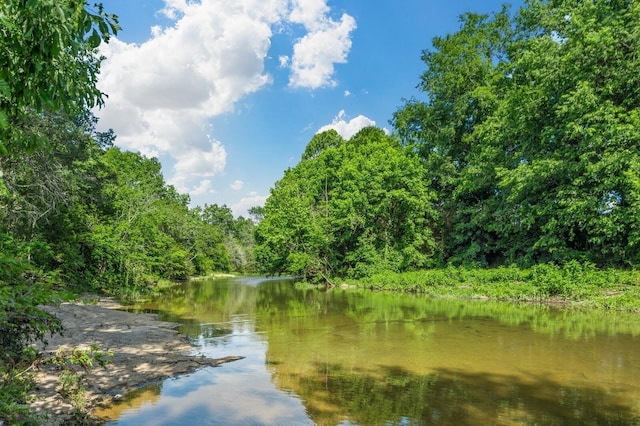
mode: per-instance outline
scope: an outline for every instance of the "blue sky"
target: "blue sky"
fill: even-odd
[[[105,57],[98,87],[109,96],[104,108],[96,112],[102,129],[113,128],[117,135],[116,144],[123,148],[160,158],[166,181],[191,197],[192,205],[225,204],[237,214],[246,216],[248,207],[263,204],[273,184],[282,177],[284,170],[297,164],[307,143],[321,129],[334,128],[346,138],[368,124],[391,130],[389,120],[405,98],[423,98],[416,86],[425,67],[420,58],[422,50],[430,48],[433,37],[455,32],[459,27],[459,16],[466,11],[489,13],[500,10],[503,0],[355,0],[343,1],[307,0],[102,0],[106,12],[118,14],[122,30],[101,52]],[[523,2],[514,0],[510,4],[517,8]]]

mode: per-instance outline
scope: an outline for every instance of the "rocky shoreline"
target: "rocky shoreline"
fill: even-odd
[[[86,402],[83,412],[88,413],[92,408],[121,399],[130,390],[174,376],[191,372],[199,368],[214,366],[242,359],[239,355],[216,359],[197,355],[186,337],[175,330],[177,324],[160,321],[152,314],[139,314],[118,310],[123,307],[112,299],[104,298],[87,305],[81,302],[64,303],[59,306],[42,308],[62,319],[64,330],[63,335],[48,336],[48,345],[41,349],[47,359],[61,349],[68,352],[74,348],[89,350],[93,344],[103,353],[110,351],[114,354],[106,358],[109,362],[104,368],[95,364],[86,372],[82,371],[83,396]],[[60,376],[63,370],[60,366],[44,363],[37,367],[31,405],[32,409],[50,425],[67,424],[70,419],[78,416],[78,410],[60,392]],[[98,423],[100,419],[91,419]]]

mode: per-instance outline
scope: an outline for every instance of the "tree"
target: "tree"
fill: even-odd
[[[335,132],[315,135],[298,166],[286,171],[284,176],[273,188],[264,208],[265,216],[256,229],[256,258],[262,270],[271,274],[286,273],[330,281],[335,276],[361,277],[384,269],[403,270],[422,267],[429,264],[437,249],[429,225],[433,219],[434,211],[422,202],[431,198],[424,177],[424,170],[415,154],[401,147],[397,141],[375,128],[365,128],[348,141],[337,139]],[[331,140],[329,144],[317,142]]]
[[[512,220],[525,224],[518,229],[506,227],[507,235],[522,240],[527,233],[532,241],[520,253],[535,260],[588,260],[601,265],[628,265],[637,262],[637,244],[629,238],[639,223],[632,206],[632,186],[628,177],[640,145],[638,74],[640,67],[636,52],[640,45],[637,22],[640,17],[640,5],[635,2],[585,2],[564,1],[550,4],[532,2],[518,17],[519,32],[526,36],[519,41],[512,62],[512,83],[505,93],[501,108],[496,111],[493,128],[485,132],[490,141],[511,139],[519,142],[509,147],[516,162],[497,170]],[[514,111],[527,111],[518,116]]]
[[[492,233],[483,228],[493,220],[491,201],[495,186],[495,174],[491,167],[485,167],[487,160],[475,135],[477,127],[485,121],[495,108],[498,93],[494,84],[500,76],[503,64],[508,58],[507,45],[511,32],[508,9],[504,8],[491,16],[468,13],[461,16],[461,29],[455,34],[434,38],[432,50],[425,50],[421,56],[427,67],[418,86],[427,94],[427,101],[409,100],[404,107],[395,113],[392,122],[403,143],[415,148],[421,155],[426,166],[429,185],[436,191],[435,206],[439,209],[438,238],[447,254],[464,261],[481,259],[484,263],[491,255],[496,244]]]
[[[206,205],[201,212],[202,220],[220,230],[224,236],[224,244],[229,255],[230,269],[239,272],[253,272],[255,267],[253,256],[253,248],[254,244],[253,231],[254,223],[250,219],[246,219],[241,216],[235,219],[231,209],[225,205],[220,206],[216,204]]]
[[[106,41],[118,31],[117,16],[106,13],[100,3],[90,9],[84,0],[30,1],[24,0],[7,0],[0,3],[0,49],[3,53],[0,57],[0,156],[5,156],[14,150],[32,150],[42,142],[37,133],[24,132],[23,126],[28,123],[31,115],[47,110],[75,115],[86,109],[102,104],[102,94],[96,86],[101,58],[96,55],[96,49],[102,41]]]
[[[549,261],[587,260],[602,265],[635,265],[638,255],[634,234],[638,222],[629,176],[638,151],[639,62],[636,54],[640,41],[636,23],[640,15],[640,5],[634,2],[530,1],[513,17],[506,8],[492,16],[464,14],[459,32],[434,39],[434,49],[422,55],[427,67],[420,84],[427,96],[427,101],[410,100],[394,116],[394,125],[403,142],[417,149],[429,169],[429,180],[438,194],[436,205],[440,208],[446,261],[457,263],[477,263],[486,265],[516,262],[524,265]]]
[[[205,205],[201,213],[201,215],[204,221],[219,228],[224,234],[230,237],[233,237],[235,229],[233,212],[228,206],[224,205],[220,206],[216,203],[209,205]]]
[[[248,209],[248,212],[251,219],[254,223],[255,224],[259,224],[262,220],[264,217],[264,207],[262,206],[255,206]]]
[[[333,128],[328,130],[314,135],[309,143],[308,143],[302,156],[302,161],[311,160],[318,157],[325,149],[341,146],[344,142],[343,138]]]
[[[100,61],[95,49],[118,30],[116,17],[105,13],[101,5],[95,5],[96,11],[88,10],[84,1],[76,0],[45,1],[4,0],[0,4],[0,117],[0,205],[3,221],[0,239],[11,242],[8,247],[4,243],[0,254],[0,263],[4,272],[0,278],[0,325],[3,335],[11,335],[13,340],[1,342],[1,349],[16,361],[32,337],[41,339],[47,330],[52,332],[59,331],[58,325],[36,306],[58,299],[52,287],[50,274],[42,274],[31,258],[35,247],[42,253],[49,251],[49,245],[31,237],[28,242],[13,239],[6,227],[27,225],[32,237],[38,221],[55,211],[72,186],[65,182],[57,162],[48,167],[44,157],[46,151],[30,155],[38,148],[48,147],[47,134],[51,128],[47,123],[52,116],[62,113],[74,117],[102,102],[102,95],[96,87]],[[29,189],[27,197],[15,193],[16,186]],[[8,174],[12,180],[7,187],[4,176]],[[8,210],[15,205],[20,211]]]
[[[327,245],[326,234],[318,217],[313,200],[318,191],[309,176],[310,169],[301,166],[285,171],[284,177],[276,183],[266,203],[264,218],[256,228],[256,245],[255,254],[259,270],[272,275],[283,273],[311,277],[327,273],[330,266],[327,262],[325,249]]]
[[[0,372],[2,379],[0,393],[0,419],[12,423],[23,423],[26,419],[14,412],[26,411],[23,398],[27,395],[30,376],[25,369],[40,355],[31,344],[37,341],[46,342],[46,334],[60,332],[62,328],[59,319],[42,310],[41,306],[61,301],[67,290],[79,284],[90,270],[84,256],[81,243],[90,223],[87,219],[93,212],[92,206],[99,204],[96,188],[100,178],[100,166],[96,161],[100,148],[92,137],[92,122],[87,114],[72,120],[65,115],[44,112],[34,115],[28,125],[47,137],[47,148],[4,157],[2,166],[4,185],[0,185]]]

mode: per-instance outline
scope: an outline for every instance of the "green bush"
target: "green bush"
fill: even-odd
[[[38,308],[42,305],[56,303],[60,300],[60,293],[54,290],[55,275],[47,274],[37,270],[20,258],[4,254],[0,258],[0,425],[4,421],[8,424],[36,425],[41,423],[30,415],[27,403],[27,396],[32,384],[29,370],[37,358],[37,353],[31,344],[37,341],[44,342],[47,333],[57,333],[62,331],[60,319]],[[1,247],[6,254],[7,244],[5,239]]]
[[[44,341],[45,333],[59,333],[62,329],[59,319],[39,308],[40,305],[55,304],[61,300],[61,295],[52,288],[55,281],[51,275],[47,275],[33,269],[25,262],[19,259],[10,257],[0,257],[0,359],[3,363],[16,364],[20,361],[29,345],[36,341]]]

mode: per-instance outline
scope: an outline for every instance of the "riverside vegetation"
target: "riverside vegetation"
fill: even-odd
[[[96,120],[88,111],[104,102],[96,85],[101,60],[95,49],[119,30],[117,17],[79,0],[31,2],[7,1],[0,3],[0,235],[0,419],[10,423],[33,423],[26,405],[30,366],[41,356],[30,345],[50,332],[60,332],[60,321],[38,308],[87,291],[127,297],[150,293],[190,276],[229,271],[298,275],[315,282],[352,283],[378,289],[422,291],[430,294],[529,300],[563,299],[594,307],[637,311],[640,255],[640,28],[640,3],[625,1],[527,1],[518,12],[506,7],[492,15],[464,14],[458,32],[434,39],[432,48],[422,53],[426,69],[419,82],[426,99],[407,99],[391,119],[392,133],[368,127],[346,141],[333,130],[313,136],[298,163],[275,184],[265,206],[251,209],[252,218],[235,218],[226,206],[189,207],[189,198],[165,183],[158,160],[116,148],[114,132],[96,132]]]
[[[426,293],[433,296],[471,298],[487,298],[500,300],[561,303],[571,307],[635,312],[640,314],[640,273],[636,270],[606,269],[597,269],[593,264],[571,261],[561,266],[551,263],[536,265],[530,268],[500,267],[487,269],[458,267],[452,267],[401,273],[385,272],[358,280],[357,285],[376,290],[408,291]]]

